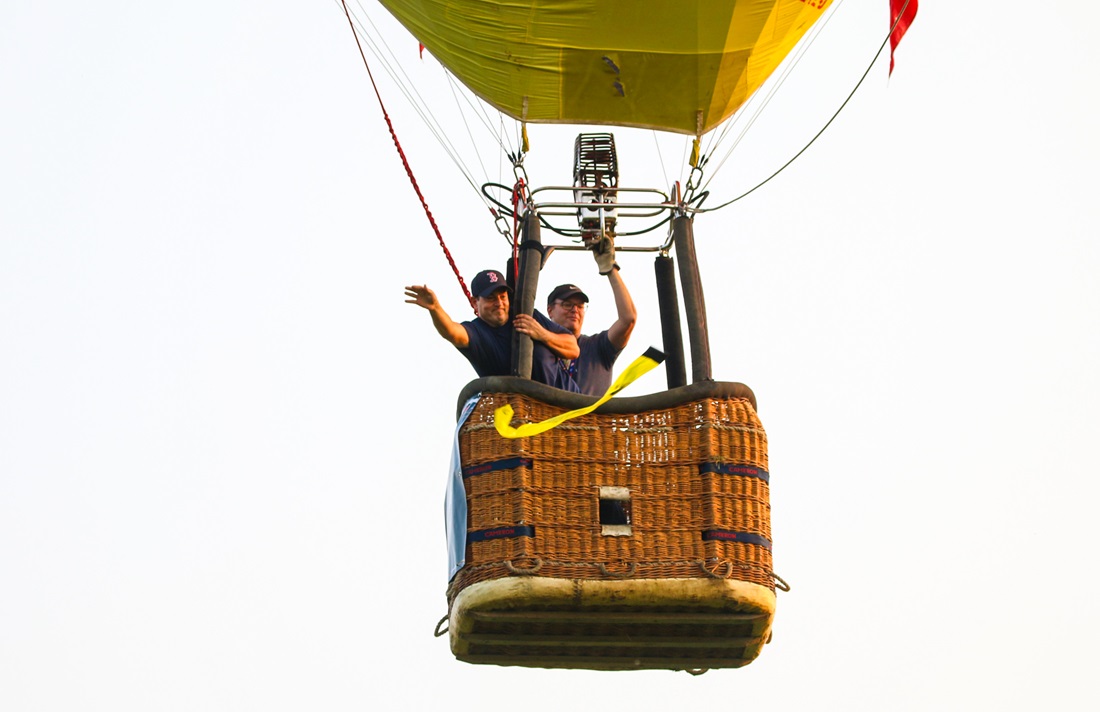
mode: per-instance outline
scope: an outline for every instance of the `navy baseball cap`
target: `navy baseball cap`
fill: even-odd
[[[564,300],[574,296],[578,296],[586,303],[590,301],[588,297],[578,286],[571,284],[562,284],[553,289],[548,298],[548,305],[558,300]]]
[[[476,297],[487,297],[500,289],[506,289],[511,295],[511,290],[508,286],[502,273],[495,270],[485,270],[478,273],[473,279],[471,285],[472,294]]]

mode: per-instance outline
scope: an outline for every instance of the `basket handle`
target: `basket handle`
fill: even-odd
[[[533,567],[527,568],[518,568],[514,566],[511,560],[505,560],[503,563],[510,573],[517,575],[534,575],[542,568],[543,562],[541,558],[535,558]]]

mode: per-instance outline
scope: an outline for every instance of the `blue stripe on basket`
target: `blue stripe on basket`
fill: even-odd
[[[462,475],[464,479],[470,477],[498,470],[513,469],[517,467],[525,467],[530,468],[532,464],[532,458],[517,457],[513,457],[502,460],[464,467],[462,471]]]
[[[513,526],[506,526],[477,531],[469,532],[467,538],[469,542],[478,542],[504,538],[513,538],[522,536],[535,537],[535,531],[533,526],[525,525],[515,525]]]
[[[746,532],[741,532],[725,530],[704,530],[701,538],[705,541],[731,541],[762,546],[770,551],[773,545],[770,540],[760,535]]]
[[[761,479],[765,482],[769,482],[771,478],[767,470],[750,465],[706,462],[700,464],[699,469],[700,473],[713,473],[753,477]]]

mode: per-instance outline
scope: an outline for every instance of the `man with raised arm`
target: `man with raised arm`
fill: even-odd
[[[425,285],[405,286],[406,303],[416,304],[430,313],[433,325],[440,336],[455,346],[472,365],[479,377],[511,375],[512,330],[529,336],[534,342],[531,378],[555,387],[576,392],[579,388],[558,365],[558,359],[575,359],[581,354],[575,336],[537,311],[534,315],[520,314],[510,319],[510,290],[502,273],[494,270],[484,270],[476,275],[471,283],[471,290],[475,300],[476,319],[459,323],[454,321],[441,306],[434,292]]]
[[[620,275],[619,267],[615,261],[614,248],[610,238],[604,237],[593,249],[601,275],[607,276],[615,300],[617,319],[609,328],[594,335],[581,335],[589,297],[574,284],[563,284],[552,290],[548,298],[547,312],[553,322],[565,328],[577,338],[580,356],[572,359],[559,355],[558,367],[578,384],[581,392],[589,395],[602,396],[611,386],[613,364],[628,342],[636,321],[636,310],[631,297]]]

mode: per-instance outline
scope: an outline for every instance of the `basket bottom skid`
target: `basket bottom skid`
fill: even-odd
[[[670,669],[687,670],[742,667],[756,658],[769,638],[775,609],[775,594],[770,588],[743,581],[710,579],[646,579],[603,581],[525,576],[485,581],[469,586],[458,594],[451,609],[449,627],[452,653],[464,662],[510,666],[612,670]]]

